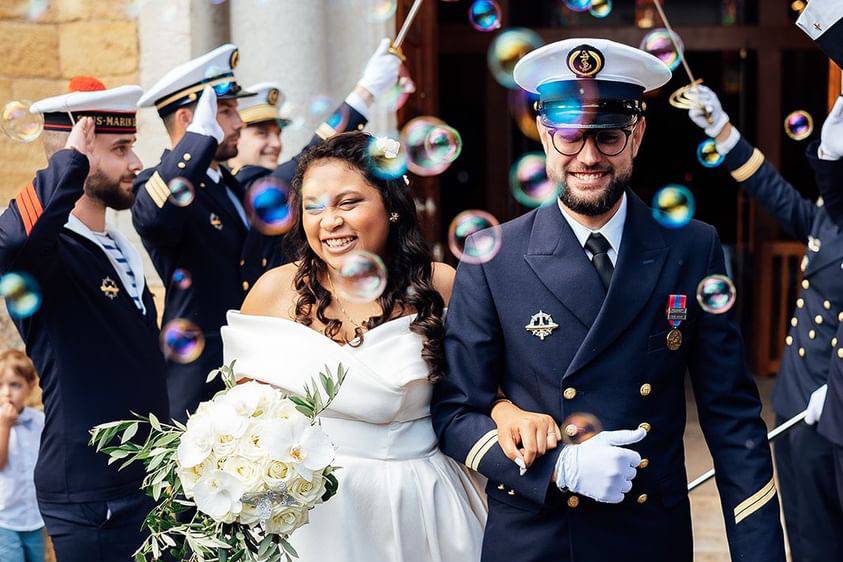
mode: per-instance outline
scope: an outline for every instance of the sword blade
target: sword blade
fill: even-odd
[[[413,22],[417,14],[421,7],[423,0],[415,0],[409,11],[405,20],[395,39],[392,44],[392,47],[396,49],[400,49]]]

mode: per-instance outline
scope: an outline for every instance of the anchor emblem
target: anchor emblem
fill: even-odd
[[[111,300],[114,300],[117,296],[120,290],[116,283],[109,277],[105,277],[102,281],[100,288],[104,295]]]
[[[542,341],[548,336],[551,335],[552,331],[559,327],[553,320],[550,315],[540,310],[539,312],[531,316],[530,323],[524,328]]]

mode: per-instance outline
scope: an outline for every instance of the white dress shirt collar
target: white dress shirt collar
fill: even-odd
[[[628,203],[625,192],[622,196],[620,205],[615,213],[607,223],[597,230],[593,230],[588,227],[583,225],[570,215],[560,200],[558,200],[558,205],[563,216],[572,229],[577,239],[590,259],[594,256],[585,248],[585,244],[590,234],[594,232],[598,232],[604,236],[611,245],[611,249],[607,252],[613,265],[616,265],[618,253],[621,243],[626,219]]]

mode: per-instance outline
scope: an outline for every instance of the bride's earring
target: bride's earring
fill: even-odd
[[[389,216],[389,219],[388,219],[390,223],[396,223],[398,222],[400,217],[399,213],[395,212],[391,212]]]

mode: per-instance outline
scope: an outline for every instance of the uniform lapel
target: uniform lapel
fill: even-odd
[[[220,183],[215,183],[211,178],[206,175],[205,178],[206,187],[202,189],[202,192],[208,194],[210,198],[214,200],[215,206],[218,210],[227,214],[231,222],[237,225],[237,228],[245,234],[246,228],[242,219],[235,208],[226,191],[226,183],[227,176],[223,175]],[[232,178],[232,182],[237,183],[229,173],[227,178]]]
[[[583,367],[605,350],[630,324],[648,301],[659,279],[668,251],[658,225],[653,219],[646,205],[631,191],[627,191],[629,207],[616,266],[608,292],[595,321],[566,372],[567,376]]]
[[[831,264],[836,264],[840,263],[843,256],[843,236],[840,232],[840,229],[829,221],[827,229],[823,229],[820,240],[820,251],[812,256],[810,251],[808,252],[809,258],[807,267],[804,276],[808,277],[817,271]]]
[[[550,205],[537,210],[525,259],[539,279],[574,316],[586,327],[591,326],[597,316],[604,298],[604,289],[597,273],[561,212],[557,205]]]

